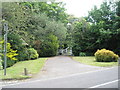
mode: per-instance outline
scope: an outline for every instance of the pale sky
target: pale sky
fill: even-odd
[[[93,5],[97,5],[98,9],[100,5],[104,0],[62,0],[65,4],[66,2],[65,8],[67,9],[67,13],[70,14],[72,14],[77,17],[85,16],[88,14],[88,10],[89,11],[95,6]]]

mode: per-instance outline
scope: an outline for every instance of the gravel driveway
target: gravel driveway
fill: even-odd
[[[46,61],[46,63],[43,68],[41,72],[32,79],[45,79],[61,76],[66,76],[71,74],[82,73],[90,71],[98,70],[103,69],[106,67],[102,68],[104,67],[99,67],[95,66],[85,65],[73,60],[69,57],[63,56],[58,56],[50,58]]]

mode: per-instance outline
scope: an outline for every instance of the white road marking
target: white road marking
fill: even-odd
[[[70,77],[78,75],[86,74],[91,73],[102,71],[108,70],[113,68],[117,68],[116,67],[113,67],[109,68],[103,69],[92,71],[81,73],[73,74],[65,76],[61,76],[53,78],[46,79],[38,80],[30,81],[26,82],[28,81],[24,82],[16,83],[15,84],[3,85],[1,86],[9,86],[21,84],[30,83],[42,81],[51,80],[62,78]]]
[[[90,87],[88,88],[98,88],[98,87],[107,85],[113,83],[118,82],[120,80],[115,80],[113,81],[112,81],[101,84]]]

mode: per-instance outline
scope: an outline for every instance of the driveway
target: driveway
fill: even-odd
[[[41,72],[32,79],[46,79],[56,77],[62,76],[66,76],[71,74],[82,73],[92,71],[101,70],[99,69],[103,69],[106,67],[99,67],[95,66],[85,65],[73,60],[72,58],[64,56],[58,56],[50,58],[46,61],[46,63],[43,68]]]

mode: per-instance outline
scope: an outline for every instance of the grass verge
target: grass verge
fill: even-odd
[[[72,57],[73,59],[74,60],[84,64],[95,66],[105,67],[116,66],[118,65],[118,62],[97,62],[95,61],[95,57],[93,56],[89,56],[91,57]]]
[[[21,61],[8,68],[7,68],[6,72],[7,70],[7,75],[5,76],[3,75],[4,71],[5,70],[0,70],[1,76],[0,74],[0,79],[5,80],[12,80],[16,79],[19,80],[23,79],[30,78],[34,75],[38,73],[41,69],[45,63],[45,62],[47,58],[40,58],[35,60]],[[28,72],[28,75],[24,75],[24,68],[26,68]]]

